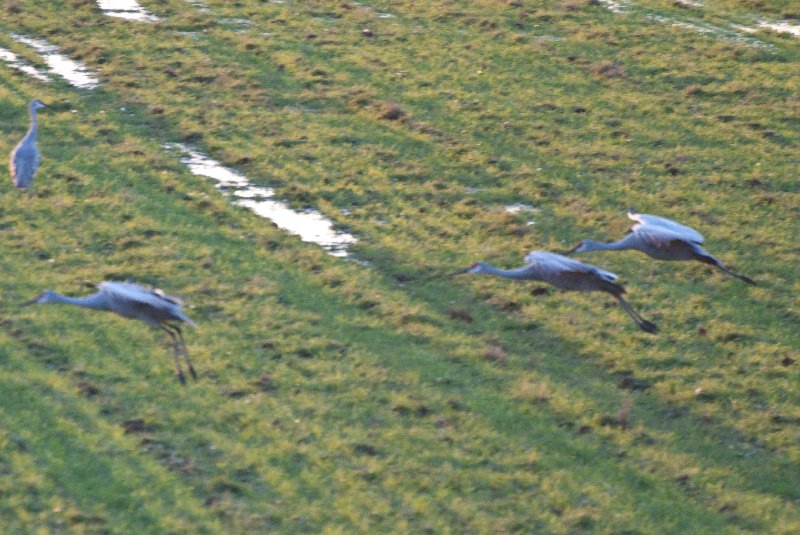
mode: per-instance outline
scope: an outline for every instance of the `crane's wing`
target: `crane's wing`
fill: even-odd
[[[593,265],[580,262],[572,258],[566,257],[558,254],[545,251],[534,251],[525,256],[525,261],[530,265],[536,266],[537,270],[541,273],[544,279],[553,278],[564,273],[591,273],[596,275],[607,281],[611,282],[619,278],[613,273],[599,268]]]
[[[11,155],[9,168],[16,187],[24,188],[28,186],[32,181],[40,160],[38,152],[33,148],[24,145],[20,145],[15,148]]]
[[[631,230],[635,232],[644,227],[658,227],[669,230],[676,234],[680,235],[682,239],[701,244],[704,242],[704,237],[698,232],[690,227],[681,224],[667,218],[646,214],[640,214],[628,211],[628,216],[631,220],[635,221],[639,224],[634,225]]]
[[[133,283],[113,281],[106,281],[96,285],[100,291],[109,295],[111,299],[115,299],[129,304],[133,307],[149,307],[164,312],[169,316],[182,321],[191,326],[195,326],[194,322],[182,313],[183,304],[180,299],[166,294],[160,290],[155,290]]]
[[[132,302],[137,302],[161,309],[173,309],[180,310],[182,307],[182,302],[176,298],[165,294],[160,290],[155,290],[133,283],[110,281],[98,283],[97,287],[103,292],[120,299]]]
[[[654,225],[646,225],[636,224],[632,229],[636,236],[643,242],[655,248],[669,247],[676,242],[682,243],[694,247],[700,247],[698,242],[689,238],[684,234],[665,227]]]
[[[180,298],[166,294],[163,290],[156,288],[152,290],[155,295],[176,305],[180,308],[182,308],[184,304]]]

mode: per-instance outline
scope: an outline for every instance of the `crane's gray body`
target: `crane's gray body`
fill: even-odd
[[[165,294],[159,290],[150,289],[133,283],[108,281],[97,285],[98,289],[96,293],[82,297],[69,297],[47,289],[35,299],[25,304],[68,304],[98,310],[113,312],[123,317],[140,320],[155,328],[163,329],[171,337],[175,354],[176,373],[182,384],[186,381],[181,370],[178,355],[183,354],[186,359],[191,376],[196,378],[196,374],[190,361],[179,324],[184,324],[194,327],[195,323],[182,312],[182,303],[179,299]]]
[[[657,260],[677,261],[692,260],[699,261],[716,267],[722,271],[738,278],[749,284],[756,284],[750,278],[732,271],[727,268],[715,257],[703,249],[702,245],[704,241],[703,236],[694,229],[666,218],[651,215],[628,212],[628,217],[637,222],[631,229],[630,233],[616,242],[604,243],[588,240],[581,241],[572,252],[588,252],[602,250],[637,250]]]
[[[605,291],[616,295],[625,293],[621,285],[614,283],[619,278],[616,274],[582,262],[554,253],[543,251],[534,251],[525,256],[524,260],[528,265],[524,268],[534,275],[532,278],[546,282],[562,290],[579,291]]]
[[[657,260],[675,261],[688,260],[697,260],[704,256],[711,256],[701,247],[699,242],[690,241],[684,236],[668,228],[649,225],[634,225],[632,232],[616,242],[608,243],[601,243],[585,240],[583,249],[578,248],[575,252],[584,252],[598,250],[637,250]]]
[[[151,290],[133,283],[117,282],[103,282],[98,285],[99,293],[107,304],[110,310],[124,317],[140,320],[154,327],[158,327],[164,323],[177,321],[194,327],[195,323],[181,312],[183,305],[179,299],[169,296],[158,290]]]
[[[195,326],[194,322],[181,312],[182,305],[179,299],[164,294],[158,290],[152,290],[133,283],[108,281],[97,284],[98,291],[92,295],[74,298],[65,296],[49,290],[44,291],[34,302],[41,304],[60,303],[113,312],[121,316],[142,321],[153,327],[157,328],[164,324],[172,322],[184,323],[191,326]]]
[[[555,253],[544,251],[533,251],[525,257],[526,266],[509,270],[501,269],[484,262],[479,262],[461,272],[465,273],[494,275],[517,280],[536,280],[545,282],[559,289],[571,291],[600,291],[612,294],[641,329],[647,332],[653,332],[657,330],[655,324],[645,320],[637,313],[630,306],[622,297],[626,292],[623,287],[615,281],[619,278],[616,274],[588,264]]]
[[[26,134],[23,138],[15,147],[10,154],[9,165],[10,174],[15,187],[19,189],[26,189],[31,185],[40,164],[40,154],[36,145],[37,127],[37,111],[45,106],[40,100],[34,100],[29,103],[30,126]]]

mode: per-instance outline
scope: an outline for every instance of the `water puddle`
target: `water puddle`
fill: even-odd
[[[750,34],[759,32],[758,28],[750,27],[745,26],[737,24],[732,24],[731,27],[739,31]]]
[[[523,212],[533,212],[537,210],[533,206],[522,204],[513,204],[511,205],[506,205],[504,208],[505,212],[512,214],[515,214]]]
[[[20,71],[27,75],[42,81],[49,82],[50,78],[46,75],[31,65],[27,64],[14,53],[4,48],[0,48],[0,60],[12,68]]]
[[[97,0],[98,7],[106,15],[135,21],[148,22],[158,21],[158,18],[150,13],[135,0]]]
[[[759,22],[759,28],[764,28],[781,33],[788,33],[796,37],[800,38],[800,24],[795,24],[788,21],[769,22],[765,21]]]
[[[168,149],[178,150],[184,154],[181,160],[193,174],[213,179],[216,183],[216,188],[227,196],[232,197],[234,205],[246,207],[258,215],[270,220],[278,227],[299,236],[301,240],[319,245],[333,256],[344,257],[348,255],[347,247],[358,240],[351,234],[334,230],[333,222],[315,210],[296,211],[284,203],[273,199],[275,193],[271,188],[253,185],[245,176],[223,166],[218,162],[182,144],[170,143],[163,146]]]
[[[242,18],[224,18],[219,21],[222,24],[234,25],[247,26],[252,26],[252,21]]]
[[[379,18],[382,19],[394,18],[395,14],[388,12],[377,12],[370,6],[362,3],[358,1],[355,1],[351,4],[361,9],[366,12],[373,14]]]
[[[600,4],[613,13],[624,13],[627,6],[623,3],[618,1],[612,0],[596,0],[598,4]]]
[[[676,5],[691,8],[701,8],[705,7],[703,3],[698,1],[688,0],[675,0]]]
[[[504,212],[511,214],[515,214],[527,213],[531,214],[535,213],[540,210],[530,205],[520,204],[513,204],[504,206]],[[536,222],[532,220],[528,220],[525,224],[528,226],[533,226]]]
[[[756,33],[762,29],[766,29],[781,33],[790,33],[796,37],[800,37],[800,25],[795,25],[786,21],[776,22],[760,21],[757,27],[739,25],[735,24],[730,25],[735,29],[745,33],[751,34]]]
[[[197,9],[202,12],[209,12],[211,11],[208,5],[200,1],[194,0],[184,0],[184,1]]]
[[[672,17],[650,13],[642,13],[641,9],[626,0],[591,0],[592,4],[601,5],[613,13],[638,13],[651,20],[700,33],[714,36],[725,40],[745,43],[763,49],[771,49],[771,45],[748,35],[755,33],[760,29],[767,29],[778,32],[789,33],[800,38],[800,25],[787,21],[758,21],[758,27],[750,27],[731,23],[724,27],[715,25],[700,21],[683,21]],[[706,7],[702,0],[674,0],[675,5],[681,6],[686,8],[701,9]]]
[[[709,35],[721,39],[734,42],[739,42],[763,49],[769,49],[773,46],[748,35],[751,31],[744,27],[732,25],[728,28],[721,27],[706,23],[681,21],[670,17],[652,14],[646,14],[645,17],[656,22],[667,24],[699,33]]]
[[[29,46],[41,54],[45,62],[51,71],[65,79],[72,86],[82,89],[94,89],[99,83],[97,76],[90,71],[81,63],[71,59],[60,53],[58,47],[50,44],[46,40],[32,38],[16,34],[11,34],[12,39]]]

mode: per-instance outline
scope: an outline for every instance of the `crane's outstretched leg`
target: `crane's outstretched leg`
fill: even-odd
[[[614,296],[620,304],[642,330],[649,333],[654,333],[658,330],[655,324],[644,319],[619,295]]]
[[[191,360],[189,356],[187,347],[182,333],[182,329],[176,325],[170,325],[174,330],[177,334],[180,343],[181,351],[186,361],[191,377],[195,380],[197,380],[197,375],[194,368]]]
[[[173,356],[176,370],[176,374],[180,383],[185,386],[186,382],[185,377],[182,371],[180,366],[179,355],[180,351],[178,338],[175,332],[168,327],[162,324],[161,329],[168,333],[172,341],[173,349]]]
[[[738,278],[748,284],[752,285],[756,285],[756,282],[748,277],[730,270],[722,265],[722,264],[719,260],[712,256],[708,255],[709,256],[701,256],[700,259],[703,262],[713,266],[728,274]]]

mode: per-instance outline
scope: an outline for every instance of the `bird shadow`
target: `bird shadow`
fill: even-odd
[[[446,316],[448,311],[441,303],[450,303],[449,308],[469,309],[470,322],[452,321],[447,326],[469,337],[482,338],[500,328],[503,347],[510,356],[502,365],[524,374],[536,347],[547,348],[548,355],[536,358],[536,370],[564,392],[579,393],[596,408],[607,407],[612,412],[614,403],[619,405],[622,393],[635,391],[636,420],[648,435],[674,434],[682,437],[681,441],[658,445],[679,454],[689,454],[702,461],[709,469],[736,472],[751,490],[789,500],[800,499],[800,467],[786,455],[766,448],[756,436],[749,435],[717,419],[710,419],[699,405],[669,401],[660,397],[656,388],[640,388],[646,383],[629,371],[616,370],[607,364],[604,356],[562,336],[537,323],[535,327],[536,337],[532,340],[530,322],[516,316],[525,312],[516,312],[512,321],[491,319],[499,314],[491,305],[478,302],[466,291],[454,290],[446,278],[425,279],[420,285],[407,284],[402,289],[416,301],[423,301]],[[631,337],[638,340],[642,350],[655,342],[650,335],[631,329]],[[710,450],[708,443],[714,443],[718,446]],[[565,415],[565,419],[574,419],[575,415]],[[698,402],[706,401],[699,395]],[[529,325],[523,329],[520,322]]]

